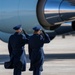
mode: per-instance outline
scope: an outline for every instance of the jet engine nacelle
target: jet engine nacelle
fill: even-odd
[[[36,26],[37,25],[41,24],[43,27],[44,28],[48,30],[54,30],[59,27],[62,23],[67,22],[74,22],[75,20],[75,0],[0,0],[0,31],[3,32],[8,33],[12,33],[14,32],[13,29],[14,26],[17,25],[21,24],[24,30],[25,30],[29,33],[31,34],[32,32],[32,27]],[[72,27],[74,27],[73,25]]]
[[[39,0],[37,6],[37,16],[39,21],[44,28],[48,29],[53,30],[60,26],[63,22],[70,22],[75,21],[75,0]]]

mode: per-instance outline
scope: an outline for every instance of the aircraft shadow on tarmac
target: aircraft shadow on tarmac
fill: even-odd
[[[65,54],[45,54],[45,61],[52,61],[58,59],[75,59],[75,53],[67,53]],[[0,55],[0,65],[3,65],[5,63],[3,62],[9,61],[9,55]],[[28,64],[29,62],[29,57],[30,56],[26,55],[27,61]]]

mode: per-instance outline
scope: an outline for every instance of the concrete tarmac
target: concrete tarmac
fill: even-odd
[[[42,75],[75,75],[75,37],[73,36],[66,36],[65,40],[64,38],[63,40],[61,36],[59,37],[57,37],[48,44],[45,44],[44,47],[45,59],[43,67],[44,71],[43,70]],[[0,75],[13,75],[13,70],[9,69],[5,69],[4,66],[4,62],[9,60],[9,55],[7,45],[8,47],[8,44],[1,41],[0,42]],[[27,57],[27,65],[26,70],[27,68],[26,72],[23,72],[22,75],[32,75],[32,72],[29,71],[29,64],[30,66],[29,62],[28,53],[28,48],[27,50],[28,45],[26,45],[25,48],[26,53]]]

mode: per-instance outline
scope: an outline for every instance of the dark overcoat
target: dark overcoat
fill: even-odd
[[[48,35],[46,33],[45,36],[40,35],[36,34],[33,34],[29,39],[29,47],[28,45],[29,49],[29,53],[30,63],[30,69],[28,70],[32,71],[36,69],[37,68],[41,70],[39,71],[43,71],[43,67],[41,66],[43,66],[44,58],[44,53],[43,49],[44,43],[49,43],[50,41],[50,39]]]
[[[10,62],[12,63],[13,67],[14,68],[17,64],[18,68],[20,66],[22,66],[21,69],[23,71],[27,70],[26,69],[26,56],[24,48],[24,46],[28,41],[28,40],[25,36],[21,34],[16,32],[16,33],[10,36],[9,40],[8,47],[10,58]]]

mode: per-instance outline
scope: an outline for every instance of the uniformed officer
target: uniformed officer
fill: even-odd
[[[25,36],[21,34],[22,30],[22,29],[21,25],[18,25],[13,28],[15,31],[15,33],[14,34],[10,36],[8,46],[8,48],[10,56],[10,60],[12,63],[14,70],[14,71],[13,75],[21,75],[21,71],[25,71],[26,69],[26,56],[24,50],[24,46],[28,41],[28,40]]]
[[[41,35],[41,27],[37,26],[33,28],[34,32],[34,33],[31,37],[30,35],[29,42],[29,47],[28,45],[29,49],[29,53],[30,63],[30,69],[28,70],[33,71],[33,75],[40,75],[41,73],[42,70],[43,72],[43,66],[44,58],[44,54],[43,47],[44,43],[49,43],[50,41],[50,39],[48,35],[47,35],[43,30]]]

